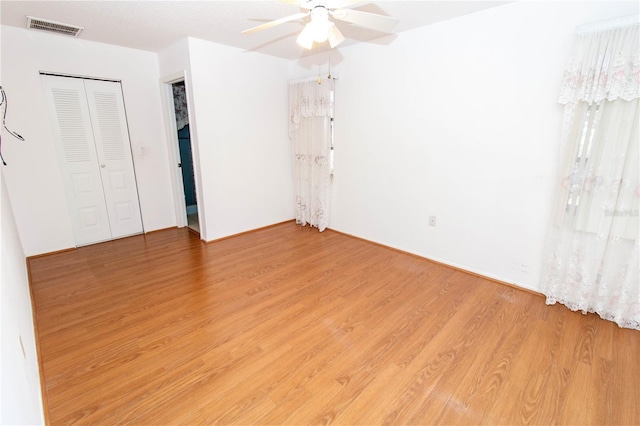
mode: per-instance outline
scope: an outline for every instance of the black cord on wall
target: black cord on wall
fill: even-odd
[[[9,134],[22,141],[25,139],[20,135],[18,133],[14,132],[7,128],[6,123],[6,117],[8,104],[8,100],[4,90],[0,85],[0,92],[1,96],[0,105],[0,109],[2,109],[2,128],[6,129]],[[1,128],[0,131],[0,159],[5,167],[7,164],[4,160],[2,153],[2,139]]]

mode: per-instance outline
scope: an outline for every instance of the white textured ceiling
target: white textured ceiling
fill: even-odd
[[[1,24],[25,28],[29,16],[85,27],[79,38],[156,52],[160,51],[181,39],[188,36],[288,59],[297,59],[324,49],[305,51],[294,42],[303,25],[304,21],[292,21],[273,28],[252,34],[241,34],[242,30],[301,11],[296,5],[280,1],[162,1],[147,0],[127,1],[23,1],[13,1],[1,0]],[[389,1],[363,2],[352,7],[359,10],[392,16],[400,20],[392,32],[396,34],[418,27],[508,3],[504,1]],[[339,48],[358,42],[374,42],[384,34],[339,21],[338,26],[347,39]]]

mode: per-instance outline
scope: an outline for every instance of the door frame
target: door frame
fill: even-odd
[[[186,202],[185,200],[184,185],[181,171],[177,164],[181,163],[174,105],[173,90],[172,85],[177,82],[184,81],[187,98],[187,107],[190,124],[189,128],[192,153],[192,162],[195,180],[196,200],[201,239],[206,241],[206,235],[204,223],[204,209],[202,203],[199,162],[195,134],[195,126],[191,125],[193,121],[193,113],[192,98],[190,92],[190,83],[185,70],[161,78],[160,82],[165,120],[165,126],[167,134],[168,150],[170,165],[170,176],[172,183],[177,227],[181,228],[187,226]]]

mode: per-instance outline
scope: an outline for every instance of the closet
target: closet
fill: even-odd
[[[143,229],[123,98],[120,82],[56,76],[42,74],[41,79],[50,116],[72,224],[77,247],[141,233]]]

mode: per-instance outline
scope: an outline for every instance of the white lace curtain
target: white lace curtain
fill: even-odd
[[[547,298],[547,304],[562,303],[574,311],[593,312],[624,327],[640,330],[639,209],[640,200],[638,110],[640,79],[639,34],[637,24],[622,28],[576,36],[570,61],[564,76],[560,100],[566,106],[562,131],[563,161],[560,168],[556,203],[557,209],[550,234],[541,287]]]
[[[315,80],[293,83],[289,84],[290,110],[289,134],[292,144],[292,160],[296,223],[316,227],[321,231],[325,230],[328,225],[329,216],[331,179],[330,158],[332,136],[331,131],[331,119],[333,115],[333,102],[334,80],[330,79]]]

